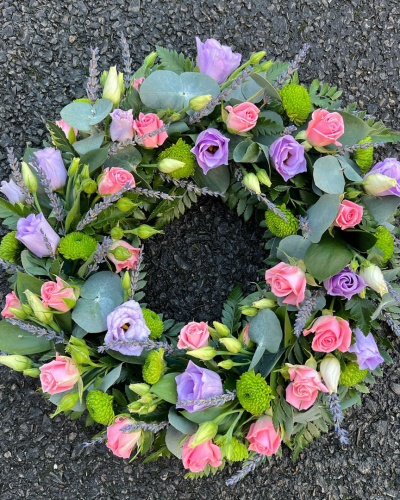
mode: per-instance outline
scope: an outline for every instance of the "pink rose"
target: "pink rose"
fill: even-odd
[[[190,439],[185,442],[182,452],[182,459],[184,467],[192,472],[199,472],[203,470],[208,463],[213,467],[218,467],[222,464],[221,457],[221,449],[210,440],[193,448],[190,447],[190,444],[194,437],[195,436],[191,436]]]
[[[122,458],[129,458],[132,451],[136,444],[140,446],[141,436],[141,430],[130,433],[124,433],[119,430],[128,425],[132,425],[136,423],[135,421],[129,418],[121,417],[117,417],[114,424],[107,427],[107,441],[106,445],[113,453],[115,455]]]
[[[195,350],[204,347],[208,345],[209,334],[208,327],[207,323],[203,322],[198,323],[196,322],[191,322],[183,327],[180,332],[179,336],[178,349],[184,349]]]
[[[102,176],[98,184],[98,190],[99,194],[104,195],[109,195],[118,192],[122,188],[129,182],[131,187],[135,187],[135,181],[132,174],[123,168],[117,167],[105,168]]]
[[[124,269],[130,270],[135,268],[137,263],[140,249],[135,248],[128,243],[122,240],[118,240],[111,245],[110,250],[113,250],[121,246],[127,249],[131,252],[131,257],[130,257],[123,261],[117,260],[115,256],[111,253],[107,253],[107,257],[115,264],[117,273]]]
[[[112,141],[124,142],[127,139],[133,139],[134,134],[132,109],[125,111],[119,109],[115,109],[110,115],[112,121],[110,127],[110,134]]]
[[[317,109],[312,114],[312,119],[308,124],[306,135],[307,141],[315,147],[322,147],[333,143],[337,146],[341,146],[341,143],[336,140],[344,134],[344,124],[343,117],[337,112],[333,112],[331,113],[324,109]]]
[[[39,368],[41,373],[40,378],[42,390],[52,395],[70,390],[78,381],[80,377],[79,368],[71,358],[62,356],[56,353],[56,359],[50,362],[45,364]]]
[[[305,410],[311,407],[314,403],[318,396],[318,391],[329,392],[326,386],[322,382],[320,376],[316,370],[308,366],[293,365],[286,363],[290,370],[288,370],[291,382],[286,389],[286,401],[299,410]]]
[[[335,220],[334,225],[341,228],[343,230],[355,226],[361,222],[363,214],[363,207],[351,201],[347,200],[343,200],[339,207],[339,211],[337,215]]]
[[[134,120],[133,126],[139,137],[139,138],[145,134],[148,134],[157,130],[164,125],[163,121],[154,113],[150,113],[146,114],[140,113],[139,116],[139,120]],[[165,131],[154,136],[146,136],[143,140],[143,146],[147,148],[155,148],[163,144],[168,136]]]
[[[5,308],[1,311],[1,315],[6,318],[13,318],[17,317],[8,309],[12,308],[21,309],[21,305],[20,301],[16,295],[14,291],[12,291],[12,292],[6,295],[6,301]]]
[[[297,267],[286,264],[281,262],[272,268],[266,271],[265,279],[268,284],[270,284],[272,292],[279,297],[287,297],[283,302],[289,304],[295,305],[298,307],[305,297],[306,279],[304,271]]]
[[[141,77],[143,78],[135,79],[134,80],[134,87],[139,93],[139,85],[141,85],[145,79],[145,77]]]
[[[240,104],[233,107],[228,105],[225,109],[229,112],[226,122],[226,125],[230,133],[243,133],[248,131],[252,129],[257,123],[258,115],[260,111],[257,106],[252,103],[248,102],[244,102]]]
[[[280,446],[281,440],[279,433],[279,427],[276,432],[273,425],[272,418],[268,416],[263,416],[250,426],[250,428],[246,438],[250,443],[249,449],[263,455],[270,456],[276,453]]]
[[[71,307],[67,306],[63,299],[69,299],[76,300],[75,294],[73,288],[68,286],[68,283],[65,282],[58,277],[56,277],[56,282],[50,281],[44,283],[41,288],[41,296],[43,303],[45,307],[50,307],[59,311],[64,312],[70,311]]]
[[[315,336],[312,342],[312,349],[315,351],[328,353],[337,349],[342,352],[347,352],[351,344],[352,334],[349,324],[346,320],[335,316],[327,315],[318,318],[313,322],[310,329],[302,331],[305,336],[311,333],[315,333]]]
[[[63,119],[61,120],[55,122],[55,123],[58,127],[62,129],[67,138],[69,138],[69,134],[71,129],[71,125],[70,127]],[[74,132],[75,138],[78,132],[78,129],[74,128]]]

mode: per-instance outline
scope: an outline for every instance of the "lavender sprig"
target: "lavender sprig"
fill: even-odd
[[[355,144],[351,146],[344,146],[334,151],[334,154],[351,153],[352,153],[360,149],[365,150],[371,147],[382,147],[387,145],[387,143],[383,142],[368,142],[360,144]]]
[[[7,318],[6,321],[12,325],[20,327],[21,329],[39,337],[44,337],[50,340],[55,340],[55,343],[64,343],[64,333],[62,332],[58,333],[52,330],[48,330],[44,328],[33,325],[26,323],[21,320],[12,318]]]
[[[305,59],[310,46],[309,44],[304,44],[297,55],[295,56],[294,60],[290,62],[287,69],[279,76],[274,84],[274,87],[278,88],[278,87],[282,88],[291,78],[296,71],[297,71],[299,66]]]
[[[132,270],[130,288],[129,299],[132,300],[136,292],[137,286],[138,284],[140,271],[141,269],[144,256],[144,245],[142,245],[139,251],[138,258],[136,265],[133,271]]]
[[[187,181],[182,179],[176,179],[169,175],[160,172],[160,177],[165,181],[172,182],[176,186],[181,188],[185,188],[189,191],[193,191],[197,195],[207,195],[217,197],[225,197],[225,193],[217,191],[212,191],[206,187],[202,188],[199,187],[191,181]]]
[[[252,458],[250,458],[244,462],[244,466],[237,473],[227,480],[225,484],[228,486],[235,485],[241,480],[248,474],[256,469],[257,466],[264,462],[266,457],[262,455],[258,454],[254,454]]]
[[[385,312],[382,313],[384,319],[391,329],[393,333],[395,333],[396,336],[400,336],[400,327],[395,321],[392,317],[391,314],[385,311]]]
[[[282,136],[289,135],[296,131],[297,129],[298,128],[294,125],[290,125],[290,126],[284,128],[280,135]]]
[[[376,116],[369,114],[365,114],[363,118],[364,120],[375,119],[376,119]],[[362,113],[364,112],[361,110],[356,110],[351,113],[355,116],[357,116]]]
[[[236,390],[230,391],[228,390],[226,393],[218,396],[213,396],[209,398],[204,398],[192,400],[181,400],[177,402],[176,407],[184,407],[196,404],[197,405],[201,405],[208,408],[211,407],[216,407],[224,405],[227,401],[233,401],[236,397]]]
[[[136,186],[130,191],[147,197],[155,197],[159,199],[163,199],[171,201],[174,201],[175,199],[182,198],[182,196],[178,196],[170,195],[161,191],[158,191],[149,189],[141,188]]]
[[[193,124],[198,123],[201,119],[209,114],[219,102],[226,99],[230,93],[230,92],[234,90],[246,80],[253,71],[253,67],[250,65],[242,71],[242,72],[237,78],[233,80],[230,86],[220,92],[217,96],[213,98],[200,110],[193,113],[189,120],[189,124]]]
[[[311,232],[311,228],[309,218],[306,216],[299,216],[298,218],[299,224],[299,228],[302,232],[304,237],[308,237]]]
[[[140,430],[146,431],[150,431],[154,433],[156,433],[170,425],[168,421],[164,421],[157,423],[148,423],[141,421],[139,421],[134,424],[131,424],[121,428],[120,431],[124,433],[123,434],[136,432]]]
[[[16,183],[26,197],[25,201],[30,205],[34,205],[34,199],[28,189],[23,180],[23,178],[18,165],[18,161],[15,157],[13,148],[11,147],[6,148],[8,162],[14,179]]]
[[[48,239],[48,238],[43,230],[43,229],[40,228],[40,232],[41,234],[47,249],[51,258],[54,258],[55,256],[53,249]]]
[[[5,351],[1,351],[0,349],[0,356],[6,356],[9,354]]]
[[[170,124],[168,121],[168,123],[164,123],[161,127],[151,132],[144,134],[140,138],[137,134],[134,139],[127,139],[121,142],[114,142],[109,149],[108,154],[108,158],[118,153],[118,151],[123,149],[128,146],[142,145],[143,141],[146,137],[153,137],[166,131],[169,128]]]
[[[275,214],[279,216],[280,218],[286,222],[287,222],[287,218],[284,212],[283,212],[262,193],[257,194],[257,193],[245,186],[243,182],[242,183],[243,187],[249,191],[252,195],[256,195],[258,200],[264,203],[268,208],[270,210]]]
[[[99,268],[99,264],[105,262],[107,254],[113,242],[112,237],[105,237],[103,241],[98,243],[96,250],[93,255],[94,262],[88,266],[87,275],[95,271]]]
[[[107,436],[99,436],[94,438],[88,442],[83,442],[82,444],[83,448],[85,448],[93,446],[97,444],[101,444],[107,441]]]
[[[1,258],[0,259],[0,265],[4,270],[9,271],[7,270],[14,272],[18,271],[21,272],[25,272],[23,268],[18,265],[8,262]]]
[[[296,337],[299,338],[303,331],[307,321],[310,317],[317,304],[317,300],[315,296],[313,297],[307,297],[303,302],[299,310],[296,315],[293,332]]]
[[[332,415],[335,426],[335,430],[339,439],[340,443],[344,444],[348,444],[349,440],[347,436],[348,432],[347,430],[342,429],[340,425],[344,418],[339,399],[337,393],[333,393],[328,395],[328,406],[330,411]]]
[[[87,82],[86,90],[88,98],[91,102],[92,106],[94,104],[98,97],[97,93],[100,87],[98,76],[99,72],[97,68],[99,57],[99,49],[90,47],[91,55],[91,60],[89,66],[89,76]]]
[[[124,78],[124,84],[126,89],[129,89],[131,81],[132,67],[132,59],[131,59],[129,46],[122,30],[120,34],[121,39],[120,42],[122,49],[122,54],[124,62],[124,72],[123,70]]]
[[[146,350],[157,350],[161,348],[164,349],[165,354],[170,355],[174,354],[176,350],[173,346],[165,342],[155,341],[149,339],[144,340],[115,340],[107,342],[103,345],[98,347],[98,352],[103,353],[109,349],[116,350],[121,347],[140,347]]]
[[[399,304],[400,304],[400,293],[396,291],[393,287],[389,282],[385,281],[388,291],[392,298]]]

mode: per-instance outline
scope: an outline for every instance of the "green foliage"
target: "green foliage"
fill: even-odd
[[[260,117],[257,121],[256,125],[251,131],[253,136],[256,137],[266,135],[271,135],[280,134],[284,130],[284,126],[270,119],[264,117]]]
[[[345,308],[350,313],[350,317],[354,320],[365,335],[369,333],[371,325],[371,318],[373,314],[375,309],[374,305],[371,301],[367,299],[363,299],[358,296],[354,296],[346,303]]]
[[[172,71],[178,74],[185,72],[189,72],[193,70],[193,63],[189,58],[185,58],[184,53],[179,53],[175,50],[166,49],[160,46],[156,46],[157,53],[161,61],[161,68]]]
[[[231,333],[235,332],[239,329],[240,325],[241,312],[239,306],[240,303],[243,299],[243,295],[241,285],[236,285],[229,295],[226,302],[223,307],[222,314],[222,323],[228,327]]]
[[[44,337],[39,337],[7,322],[4,319],[0,321],[0,350],[5,351],[9,354],[30,355],[48,351],[52,348],[53,343]]]
[[[179,219],[185,212],[187,208],[191,208],[192,203],[197,202],[197,195],[185,188],[177,188],[173,187],[169,192],[170,195],[178,196],[182,196],[182,198],[177,198],[173,201],[165,200],[161,201],[149,216],[148,221],[156,218],[155,228],[160,229],[171,222],[175,219]]]
[[[342,91],[338,91],[336,86],[331,86],[327,83],[321,84],[318,79],[314,79],[309,88],[309,93],[312,103],[317,107],[327,109],[335,105],[336,107],[340,106],[341,101],[335,102],[342,95]]]

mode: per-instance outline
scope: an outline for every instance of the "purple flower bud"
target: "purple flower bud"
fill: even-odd
[[[56,191],[60,189],[65,185],[67,178],[67,171],[63,162],[60,151],[50,147],[34,153],[38,161],[39,165],[43,170],[50,181],[50,186],[53,191]]]
[[[147,340],[151,332],[145,322],[140,304],[134,300],[130,300],[119,306],[107,316],[107,332],[105,336],[104,343],[121,342],[121,345],[112,348],[122,354],[133,356],[140,356],[143,350],[143,347],[129,345],[129,341],[136,340]]]
[[[200,133],[197,138],[194,146],[190,151],[195,154],[199,165],[205,174],[211,169],[215,168],[223,164],[228,166],[228,147],[229,139],[220,133],[217,129],[209,128]]]
[[[1,181],[1,186],[0,190],[8,199],[11,204],[14,205],[17,203],[22,203],[26,200],[26,196],[12,178],[9,182]]]
[[[215,396],[219,396],[223,394],[222,382],[220,376],[216,373],[208,369],[205,369],[198,366],[191,361],[189,361],[187,368],[182,374],[176,377],[177,387],[178,401],[205,399]],[[185,409],[190,413],[200,411],[209,407],[205,404],[194,403],[189,405],[181,406],[177,406]]]
[[[348,352],[356,354],[360,370],[368,369],[372,370],[376,369],[378,365],[384,362],[384,360],[380,354],[375,340],[371,332],[366,337],[363,333],[358,327],[354,331],[356,338],[356,342],[348,348]]]
[[[286,182],[297,174],[308,171],[307,170],[306,160],[304,154],[304,147],[299,144],[291,135],[282,136],[271,144],[269,152],[271,160],[273,166]]]
[[[48,242],[51,246],[53,253],[55,253],[59,244],[60,238],[47,221],[41,212],[37,215],[31,214],[25,218],[19,218],[17,225],[17,231],[15,237],[20,241],[34,254],[40,258],[50,256],[50,253],[43,236],[47,237]]]
[[[197,49],[198,53],[197,58],[197,64],[200,70],[200,72],[208,75],[212,78],[217,81],[218,84],[222,84],[235,69],[239,67],[241,60],[241,54],[237,53],[233,53],[230,47],[221,45],[216,39],[207,39],[205,43],[202,43],[200,39],[196,36]]]
[[[366,285],[363,279],[348,267],[345,267],[342,271],[328,279],[323,282],[324,286],[330,296],[342,296],[349,300],[356,294],[360,293],[364,289]]]
[[[133,119],[132,110],[124,111],[119,109],[115,109],[110,115],[112,119],[110,127],[110,133],[112,141],[122,142],[127,139],[133,139],[134,132],[133,125],[134,120]]]
[[[397,185],[386,190],[376,195],[377,196],[386,196],[391,195],[400,196],[400,163],[397,159],[393,158],[387,158],[382,162],[377,163],[364,177],[365,180],[369,175],[374,174],[381,174],[394,179],[397,181]]]

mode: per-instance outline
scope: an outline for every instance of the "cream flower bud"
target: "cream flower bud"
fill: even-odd
[[[252,54],[249,61],[250,61],[250,64],[255,64],[259,62],[266,54],[266,52],[265,51],[262,51]]]
[[[210,440],[214,438],[218,431],[218,425],[211,421],[201,423],[189,446],[193,448]]]
[[[222,338],[219,340],[226,348],[229,352],[235,354],[241,351],[242,347],[241,343],[238,339],[231,337],[227,338]]]
[[[230,332],[229,328],[225,325],[219,322],[214,321],[213,324],[214,327],[220,337],[225,337],[229,335],[230,333]]]
[[[34,378],[38,378],[40,376],[40,372],[41,373],[39,368],[29,368],[23,371],[23,373],[24,376],[29,376]]]
[[[208,94],[210,95],[203,95],[197,96],[191,99],[190,98],[189,104],[190,108],[196,111],[200,110],[211,100],[212,96],[212,95]]]
[[[275,302],[273,300],[264,298],[265,299],[263,299],[253,302],[252,306],[258,309],[267,309],[272,308],[275,306]]]
[[[147,384],[143,383],[138,383],[136,384],[131,384],[129,385],[129,389],[141,396],[143,396],[149,392],[150,388],[151,387]]]
[[[30,193],[35,193],[37,189],[37,180],[27,163],[23,162],[21,163],[22,169],[22,174],[24,182]]]
[[[121,94],[118,74],[117,71],[116,66],[112,66],[109,71],[107,78],[104,85],[103,98],[111,100],[113,102],[114,106],[118,106],[121,96]]]
[[[162,172],[168,174],[184,167],[185,167],[185,163],[181,161],[169,158],[165,158],[158,163],[157,168]]]
[[[374,290],[382,296],[386,293],[388,293],[388,289],[386,284],[385,279],[379,267],[373,264],[369,264],[361,267],[360,271],[360,275],[368,286]]]
[[[41,300],[33,293],[29,290],[27,290],[24,292],[27,298],[28,302],[31,307],[33,311],[34,316],[41,322],[45,324],[50,323],[53,319],[53,314],[49,308],[45,307]]]
[[[18,372],[23,371],[32,367],[32,361],[28,358],[24,356],[20,355],[5,355],[0,357],[0,363]]]
[[[71,177],[77,172],[79,166],[80,160],[81,159],[76,157],[72,159],[72,160],[68,170],[68,176]]]
[[[242,314],[248,316],[254,316],[258,313],[258,309],[254,307],[252,307],[246,306],[241,309]]]
[[[58,414],[63,411],[66,411],[72,409],[76,404],[79,398],[79,393],[77,392],[75,393],[70,393],[66,394],[63,396],[58,404],[56,411],[49,417],[53,418]]]
[[[330,394],[337,392],[341,371],[340,366],[340,362],[334,355],[329,355],[324,358],[320,364],[320,372],[324,383],[329,390]]]
[[[366,177],[363,181],[363,185],[366,192],[371,195],[377,196],[393,187],[397,186],[397,180],[388,176],[378,173],[376,174],[371,174]]]
[[[245,186],[246,187],[257,194],[260,194],[261,192],[260,184],[256,174],[250,172],[245,175],[243,179],[243,182]]]
[[[210,346],[206,346],[199,349],[186,351],[188,352],[186,353],[191,356],[202,360],[205,361],[213,359],[216,354],[216,350]]]
[[[146,239],[156,234],[161,233],[164,231],[157,230],[153,227],[148,225],[142,224],[144,225],[141,225],[137,228],[129,232],[138,236],[142,239]]]
[[[229,370],[237,364],[230,359],[228,359],[218,363],[219,364],[217,365],[226,370]]]
[[[267,173],[264,169],[258,169],[256,173],[257,177],[260,182],[268,187],[270,187],[272,183]]]

